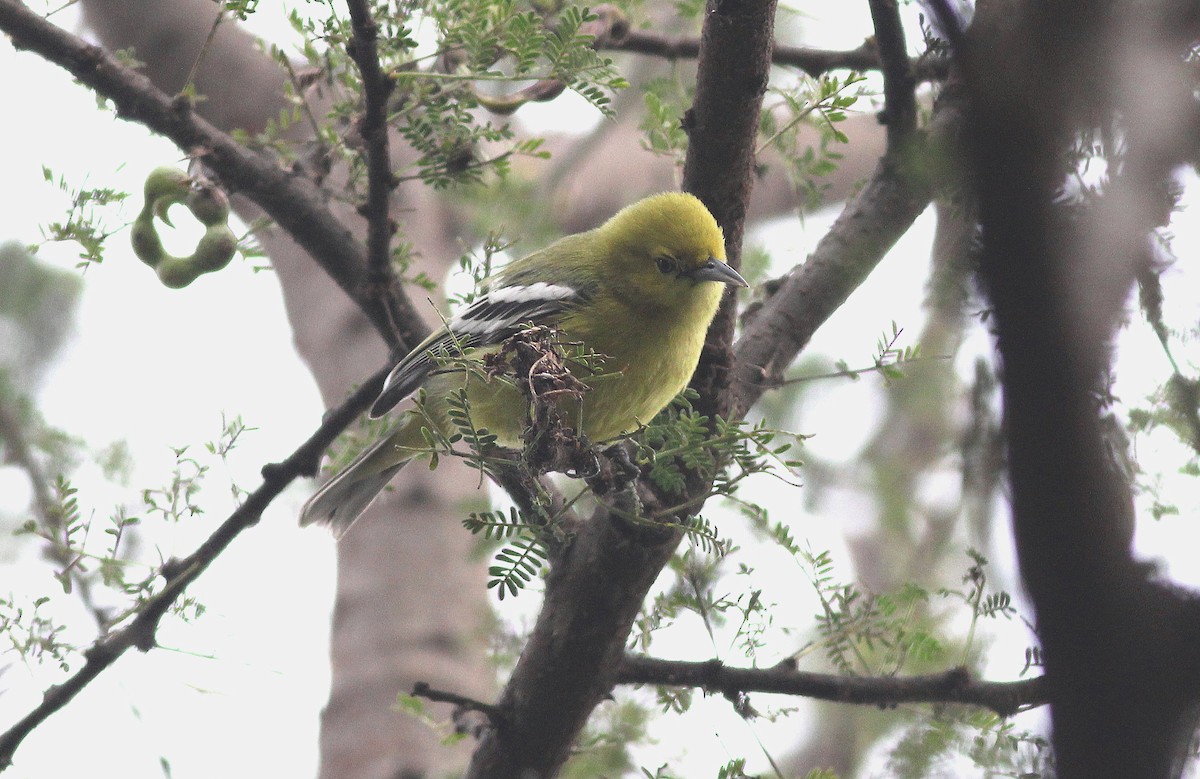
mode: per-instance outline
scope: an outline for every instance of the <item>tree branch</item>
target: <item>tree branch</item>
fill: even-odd
[[[1103,396],[1111,375],[1112,341],[1124,318],[1135,275],[1152,242],[1151,231],[1163,217],[1155,201],[1172,186],[1173,171],[1192,156],[1187,146],[1195,136],[1195,95],[1189,60],[1197,32],[1194,6],[1168,3],[1148,9],[1137,4],[1023,3],[1015,14],[1011,3],[982,2],[957,52],[971,101],[966,133],[978,196],[983,249],[979,274],[992,305],[991,321],[1003,370],[1002,404],[1014,532],[1022,578],[1036,610],[1050,697],[1056,767],[1060,776],[1179,777],[1200,712],[1200,655],[1200,599],[1169,583],[1133,554],[1134,506],[1130,477],[1105,430]],[[1075,171],[1078,142],[1099,128],[1110,129],[1120,143],[1097,152],[1109,166],[1102,203],[1078,197],[1090,207],[1071,215],[1062,182]]]
[[[882,120],[888,129],[888,150],[900,151],[901,145],[911,137],[916,128],[917,106],[915,95],[916,80],[911,72],[906,43],[897,0],[868,0],[875,31],[875,37],[884,80],[885,107]]]
[[[842,305],[928,205],[932,197],[936,171],[930,170],[954,154],[953,141],[962,124],[961,95],[949,87],[938,101],[927,136],[923,159],[911,149],[900,155],[889,149],[860,193],[846,207],[806,262],[766,286],[767,300],[746,312],[743,334],[736,345],[732,413],[741,417],[768,387],[776,386],[790,363],[832,313]]]
[[[183,593],[233,541],[242,532],[258,522],[263,511],[295,478],[315,474],[322,452],[377,397],[390,366],[371,377],[339,407],[329,412],[318,429],[282,462],[263,466],[263,482],[193,553],[182,559],[169,561],[162,567],[163,589],[149,599],[127,625],[100,638],[83,653],[85,659],[84,666],[63,682],[47,689],[40,704],[0,736],[0,772],[11,765],[15,751],[32,730],[65,706],[92,681],[131,648],[148,651],[155,646],[157,628],[162,617]]]
[[[572,744],[595,706],[610,692],[629,631],[655,578],[672,554],[680,536],[672,529],[629,524],[600,508],[588,521],[579,524],[577,534],[562,550],[546,581],[546,592],[537,622],[496,705],[501,718],[484,734],[466,776],[474,778],[553,776],[569,755]],[[630,494],[625,492],[621,509],[632,514],[637,508]]]
[[[581,33],[592,36],[592,46],[598,50],[620,51],[658,57],[669,60],[698,58],[700,50],[701,39],[671,37],[633,29],[624,13],[615,6],[605,4],[593,9],[596,17],[581,28]],[[867,40],[856,49],[841,51],[772,44],[770,60],[773,65],[797,67],[815,79],[832,70],[848,70],[863,71],[887,69],[879,49],[873,40]],[[497,113],[507,114],[514,112],[527,102],[547,101],[556,98],[567,86],[556,79],[544,79],[502,98],[478,96],[486,108]],[[913,83],[944,80],[949,74],[949,59],[942,55],[928,56],[911,63],[904,54],[903,78]],[[894,22],[888,30],[894,29],[903,35],[897,8]],[[915,99],[914,95],[912,117],[915,123]],[[900,52],[904,52],[902,38]]]
[[[709,2],[701,39],[695,101],[681,122],[690,139],[683,171],[683,189],[702,199],[723,229],[729,263],[739,268],[747,209],[754,180],[756,138],[762,102],[768,84],[774,41],[773,21],[776,3],[772,0],[740,6]],[[736,309],[735,293],[728,293],[706,337],[705,349],[690,384],[700,395],[695,408],[710,419],[721,416],[729,419],[731,408],[730,382],[733,362],[732,343]],[[687,487],[689,496],[708,494],[710,484],[701,479]]]
[[[874,71],[883,69],[879,49],[868,40],[855,49],[838,51],[774,44],[771,58],[772,64],[799,68],[814,79],[832,70]],[[699,55],[700,39],[666,36],[642,30],[629,29],[623,36],[614,34],[599,41],[598,48],[606,50],[630,52],[672,60],[694,58]],[[933,57],[915,62],[911,75],[918,81],[943,80],[948,73],[948,60],[943,57]]]
[[[929,147],[921,158],[918,149],[909,148],[916,132],[915,82],[910,71],[898,9],[894,0],[870,0],[885,79],[885,122],[888,126],[888,149],[865,186],[847,206],[807,260],[780,279],[766,284],[767,300],[746,312],[746,328],[736,346],[732,414],[741,417],[766,389],[781,384],[783,372],[816,331],[864,280],[928,205],[933,194],[931,170],[951,146],[950,140],[962,122],[955,89],[949,87],[935,107],[935,119],[927,131]]]
[[[484,715],[492,722],[498,722],[501,718],[500,713],[495,706],[484,702],[455,693],[433,688],[424,682],[417,682],[414,686],[411,693],[412,697],[420,697],[435,702],[449,703],[462,711],[476,711]]]
[[[737,693],[754,692],[784,694],[844,703],[872,705],[883,707],[904,703],[956,703],[985,707],[1005,718],[1025,709],[1043,705],[1048,701],[1044,676],[1012,682],[991,682],[974,679],[966,668],[956,668],[942,673],[907,677],[857,677],[799,671],[786,662],[769,668],[740,668],[728,666],[718,660],[703,662],[674,661],[636,655],[626,655],[617,674],[617,683],[694,687],[731,696]]]
[[[120,118],[140,123],[175,142],[182,150],[199,159],[219,176],[224,185],[253,199],[312,256],[362,309],[390,346],[416,343],[424,328],[411,303],[394,289],[383,290],[369,283],[367,262],[362,245],[326,208],[320,190],[304,177],[284,170],[273,160],[242,145],[197,114],[186,99],[173,98],[156,88],[149,79],[120,62],[103,48],[92,45],[46,21],[16,0],[0,0],[0,29],[10,35],[15,47],[30,50],[70,72],[76,79],[113,103]]]
[[[368,222],[367,257],[370,282],[389,288],[398,283],[391,263],[390,244],[395,228],[390,216],[390,195],[396,184],[391,168],[387,119],[387,100],[395,85],[380,69],[377,45],[378,25],[371,16],[371,8],[365,0],[346,0],[352,23],[353,37],[347,47],[360,72],[363,86],[364,109],[357,125],[365,143],[368,190],[367,200],[358,210]]]

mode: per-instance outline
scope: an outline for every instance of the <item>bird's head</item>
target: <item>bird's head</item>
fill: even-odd
[[[621,210],[599,229],[613,260],[611,269],[620,275],[620,286],[636,289],[643,302],[658,308],[699,305],[715,309],[726,286],[748,286],[740,274],[726,263],[723,233],[716,221],[700,200],[688,193],[670,192],[647,197]]]

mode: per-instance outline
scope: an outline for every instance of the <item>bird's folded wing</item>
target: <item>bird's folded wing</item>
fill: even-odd
[[[549,324],[557,322],[565,313],[589,300],[592,292],[587,288],[540,282],[526,284],[512,284],[498,287],[481,296],[410,352],[392,369],[379,396],[369,412],[372,418],[383,415],[420,386],[437,363],[437,358],[460,354],[463,350],[499,343],[514,334],[524,323]]]

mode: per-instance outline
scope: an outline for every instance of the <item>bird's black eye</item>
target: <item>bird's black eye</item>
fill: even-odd
[[[670,257],[666,256],[660,256],[655,259],[656,266],[661,273],[666,274],[672,272],[675,268],[674,260]]]

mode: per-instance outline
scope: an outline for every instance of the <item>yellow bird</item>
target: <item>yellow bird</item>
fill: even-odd
[[[747,286],[745,280],[726,263],[723,232],[701,201],[686,193],[662,193],[628,206],[596,229],[566,237],[505,267],[491,281],[490,289],[415,348],[393,368],[370,414],[379,417],[424,385],[436,424],[446,425],[444,398],[465,386],[473,424],[496,435],[501,445],[519,447],[529,402],[513,385],[500,381],[485,381],[467,370],[439,370],[436,356],[456,347],[473,356],[492,351],[527,323],[551,325],[562,330],[568,340],[604,357],[602,378],[576,377],[589,387],[582,400],[563,399],[573,405],[567,418],[580,421],[582,433],[596,441],[613,438],[651,420],[687,384],[696,367],[707,332],[727,285]],[[310,498],[301,512],[301,524],[328,524],[337,535],[343,534],[405,463],[428,448],[420,429],[432,424],[426,416],[411,412],[395,431],[367,450]]]

